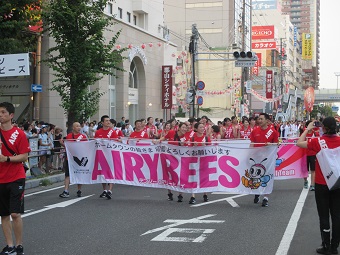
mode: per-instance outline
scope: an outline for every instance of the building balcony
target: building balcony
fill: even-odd
[[[132,7],[133,11],[137,13],[144,14],[149,13],[149,7],[150,9],[149,5],[148,0],[133,0],[132,3]]]

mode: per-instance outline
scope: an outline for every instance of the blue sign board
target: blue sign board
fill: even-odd
[[[42,92],[42,85],[36,84],[31,84],[31,92]]]
[[[252,3],[252,9],[255,10],[270,10],[277,9],[277,0],[253,0]]]

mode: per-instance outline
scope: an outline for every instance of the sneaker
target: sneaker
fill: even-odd
[[[304,188],[307,189],[308,189],[308,180],[304,181]]]
[[[16,250],[14,246],[13,247],[9,247],[7,244],[7,246],[3,248],[2,253],[1,251],[0,255],[3,255],[14,254],[12,255],[16,254]]]
[[[103,191],[101,195],[100,194],[100,198],[105,198],[107,193],[106,191]]]
[[[254,200],[255,205],[257,202],[258,204],[260,200],[260,196],[259,195],[255,195]]]
[[[313,185],[311,185],[309,190],[311,191],[315,191],[315,186]]]
[[[69,192],[64,191],[58,196],[61,198],[68,198],[69,196]]]
[[[77,197],[81,197],[82,196],[82,192],[83,191],[79,190],[77,192]]]
[[[168,199],[166,200],[170,201],[173,201],[173,193],[168,193]]]
[[[176,202],[182,202],[183,200],[183,196],[182,195],[178,195],[178,201]]]
[[[191,197],[189,203],[190,204],[195,204],[196,202],[196,201],[195,197]]]
[[[265,197],[262,202],[262,207],[268,207],[268,198]]]
[[[107,199],[111,199],[112,197],[112,193],[109,189],[106,193],[106,197]]]
[[[208,202],[209,200],[207,195],[203,195],[203,198],[204,202]]]
[[[23,246],[22,245],[18,245],[16,248],[17,255],[24,255]]]

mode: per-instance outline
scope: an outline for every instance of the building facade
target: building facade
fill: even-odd
[[[132,123],[137,119],[146,118],[150,116],[162,118],[164,114],[161,105],[161,85],[162,79],[161,70],[163,65],[171,65],[175,66],[175,60],[171,55],[176,49],[175,45],[164,38],[163,30],[159,28],[164,25],[164,21],[163,0],[155,0],[151,6],[148,1],[140,0],[118,0],[109,2],[105,10],[106,15],[114,16],[116,23],[114,26],[105,30],[105,36],[108,41],[119,31],[122,31],[116,43],[117,48],[125,47],[129,49],[124,54],[125,60],[118,66],[126,71],[122,72],[116,72],[116,76],[106,76],[94,85],[89,87],[89,90],[99,88],[100,91],[105,93],[101,98],[99,106],[99,111],[90,120],[99,120],[102,115],[108,115],[112,118],[119,120],[123,116]],[[52,82],[54,78],[52,70],[44,65],[41,68],[41,83],[44,87],[41,98],[39,119],[65,127],[66,119],[63,109],[60,108],[60,97],[56,92],[50,90]],[[55,43],[52,37],[44,36],[42,43],[42,56]]]

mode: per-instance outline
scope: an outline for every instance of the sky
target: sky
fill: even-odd
[[[320,82],[319,88],[336,89],[337,85],[337,80],[338,78],[339,90],[340,88],[340,75],[337,79],[334,73],[336,72],[340,73],[340,53],[337,58],[337,52],[340,52],[340,30],[339,32],[340,16],[339,12],[340,8],[340,0],[320,0],[321,4],[320,9],[321,12],[320,15],[320,74],[319,78]],[[340,102],[335,104],[337,106],[340,108]],[[340,115],[340,109],[337,114]]]
[[[337,85],[337,78],[334,73],[336,72],[340,72],[340,31],[339,27],[340,21],[340,0],[320,0],[321,4],[320,8],[321,12],[320,23],[320,75],[320,88],[331,88],[335,89]],[[340,76],[339,79],[339,89],[340,87]]]

